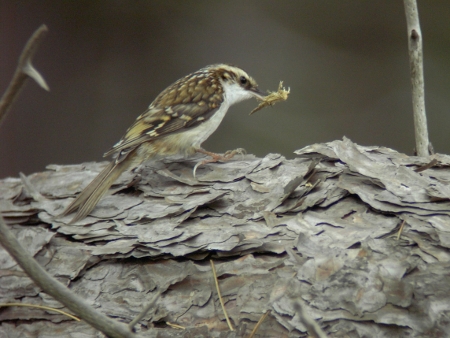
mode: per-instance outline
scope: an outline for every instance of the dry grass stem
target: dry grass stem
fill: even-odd
[[[168,322],[166,322],[167,325],[173,328],[178,329],[184,330],[187,329],[183,326],[176,324]]]
[[[230,321],[224,305],[220,290],[217,277],[216,271],[213,260],[209,260],[211,265],[217,291],[219,300],[225,317],[228,325],[230,329],[230,331],[234,331],[234,329]]]
[[[259,328],[263,321],[264,321],[271,311],[269,310],[267,310],[261,317],[250,334],[249,337],[249,338],[253,338],[253,337]]]
[[[402,220],[404,221],[402,222],[399,230],[397,236],[397,240],[399,240],[401,235],[404,228],[404,226],[406,222],[406,220]]]
[[[39,305],[34,304],[14,303],[0,303],[0,308],[3,307],[10,307],[15,306],[26,307],[37,308],[45,310],[53,311],[64,315],[74,320],[79,321],[81,320],[79,318],[61,310],[50,307]]]

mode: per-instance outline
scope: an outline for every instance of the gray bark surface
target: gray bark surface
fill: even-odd
[[[419,172],[414,171],[430,162],[429,158],[407,156],[383,147],[362,147],[345,140],[313,145],[296,151],[297,157],[289,161],[276,153],[259,159],[251,155],[239,156],[228,162],[200,166],[194,179],[191,169],[197,160],[147,163],[140,171],[124,173],[114,185],[115,194],[103,198],[90,216],[74,225],[66,225],[72,216],[57,218],[74,197],[103,167],[105,163],[88,163],[70,166],[50,165],[47,171],[27,176],[29,184],[18,178],[0,179],[0,211],[21,243],[47,271],[103,313],[127,323],[137,316],[156,293],[162,293],[153,307],[137,326],[137,331],[149,337],[246,337],[266,310],[272,310],[254,337],[308,337],[305,326],[297,310],[299,305],[331,337],[403,337],[446,336],[450,330],[448,315],[450,308],[450,156],[437,154],[435,166]],[[73,321],[62,315],[33,308],[9,307],[0,309],[0,337],[102,337],[86,323]],[[64,308],[33,284],[4,250],[0,248],[0,303],[22,302]],[[214,260],[225,305],[236,331],[229,331],[217,296],[209,259]],[[167,323],[185,326],[184,330],[170,327]],[[398,240],[397,232],[404,221],[404,228]]]

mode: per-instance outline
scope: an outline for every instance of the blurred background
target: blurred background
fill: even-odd
[[[207,150],[220,152],[241,147],[261,157],[273,151],[293,159],[293,151],[314,143],[327,142],[346,136],[358,144],[386,146],[408,154],[413,154],[414,138],[405,16],[402,1],[299,1],[238,0],[216,1],[203,0],[119,1],[24,1],[2,0],[0,4],[0,93],[4,92],[13,74],[22,48],[34,30],[44,23],[49,27],[49,33],[34,58],[34,64],[48,82],[51,91],[47,93],[30,80],[0,129],[0,178],[45,170],[46,164],[69,164],[102,160],[102,156],[124,133],[137,116],[143,112],[159,92],[179,78],[206,65],[222,62],[240,66],[256,79],[261,89],[276,90],[280,79],[292,90],[288,100],[249,116],[249,112],[257,105],[257,101],[247,101],[231,108],[222,125],[204,145]],[[419,1],[419,12],[424,40],[426,98],[430,138],[437,152],[449,153],[450,101],[450,2],[445,0]]]

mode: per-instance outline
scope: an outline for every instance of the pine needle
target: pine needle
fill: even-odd
[[[210,262],[212,270],[218,296],[224,315],[230,330],[230,331],[234,331],[234,329],[231,323],[226,310],[224,304],[221,294],[218,282],[216,271],[214,263],[212,259],[210,259]]]

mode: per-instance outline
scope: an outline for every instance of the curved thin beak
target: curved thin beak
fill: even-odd
[[[255,87],[256,88],[251,88],[249,91],[258,99],[262,100],[269,94],[262,92],[259,88]]]

